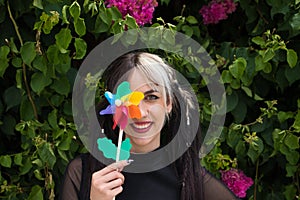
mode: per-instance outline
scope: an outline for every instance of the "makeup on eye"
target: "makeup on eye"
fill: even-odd
[[[154,90],[151,90],[144,92],[144,100],[149,101],[151,101],[159,99],[161,96],[161,95],[158,91]]]

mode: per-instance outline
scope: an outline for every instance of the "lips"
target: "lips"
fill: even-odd
[[[135,122],[130,124],[132,128],[135,132],[142,133],[149,131],[153,123],[154,122]]]

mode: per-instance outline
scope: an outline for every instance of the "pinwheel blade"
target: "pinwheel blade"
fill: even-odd
[[[139,104],[142,99],[143,101],[144,95],[142,92],[134,91],[136,92],[133,92],[129,95],[128,100],[131,105],[137,105]]]
[[[125,81],[123,82],[118,86],[116,95],[118,98],[122,98],[122,97],[127,95],[131,93],[130,86],[129,82]]]
[[[104,95],[110,104],[110,105],[114,105],[115,101],[115,95],[108,91],[106,91]]]
[[[135,105],[130,105],[132,106],[128,106],[129,116],[130,118],[134,118],[139,119],[141,118],[141,113],[139,107]]]
[[[116,111],[113,118],[114,120],[114,125],[113,129],[117,126],[115,125],[119,125],[120,129],[123,129],[124,130],[127,124],[128,120],[128,111],[126,107],[124,106],[119,106],[121,107],[116,107]]]
[[[110,114],[114,114],[115,112],[115,108],[116,110],[115,106],[108,105],[106,108],[106,109],[100,111],[100,115]]]

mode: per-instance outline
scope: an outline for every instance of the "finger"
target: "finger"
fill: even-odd
[[[122,179],[118,178],[119,179],[115,179],[111,181],[106,183],[104,187],[105,190],[112,190],[118,187],[122,186],[123,182],[124,183]]]
[[[129,165],[133,160],[121,160],[123,161],[119,161],[111,164],[101,170],[94,173],[96,177],[97,175],[102,176],[107,174],[113,171],[119,171],[123,170],[124,167]]]
[[[122,171],[124,167],[128,166],[129,164],[133,162],[133,160],[121,160],[123,161],[119,161],[111,164],[112,165],[106,166],[109,168],[114,169],[112,170]]]
[[[111,190],[111,192],[112,196],[116,196],[117,195],[123,191],[123,187],[122,186],[118,186],[120,187],[117,187]]]
[[[104,183],[110,182],[117,179],[121,179],[122,181],[123,182],[124,182],[124,178],[125,179],[122,173],[121,173],[117,171],[113,171],[103,176],[102,177],[103,184]]]

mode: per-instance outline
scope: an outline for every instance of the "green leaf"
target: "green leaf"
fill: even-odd
[[[71,30],[67,28],[63,28],[65,29],[61,29],[60,32],[55,35],[56,43],[56,44],[58,47],[61,53],[65,53],[69,52],[67,50],[70,44],[72,39]]]
[[[20,165],[19,172],[20,170],[19,175],[23,175],[28,173],[31,169],[32,168],[32,164],[29,157],[27,157],[24,164],[21,166]]]
[[[285,176],[289,177],[293,177],[297,171],[298,167],[297,165],[291,165],[288,163],[287,162],[286,167],[287,175]]]
[[[300,30],[300,13],[298,12],[291,18],[290,22],[289,22],[293,30],[293,31],[297,31]]]
[[[291,149],[298,149],[299,147],[299,137],[296,136],[290,133],[285,137],[284,143]]]
[[[70,145],[72,141],[72,136],[71,138],[68,134],[64,134],[64,136],[58,146],[58,150],[59,149],[63,151],[68,151],[70,149]]]
[[[300,156],[298,152],[299,151],[293,150],[290,151],[285,153],[286,158],[288,162],[292,165],[296,165],[299,161],[299,158]]]
[[[33,61],[37,54],[36,53],[35,46],[35,42],[26,42],[20,49],[21,56],[23,61],[26,65],[31,66],[32,61]]]
[[[15,155],[14,158],[14,163],[17,165],[22,166],[23,165],[22,162],[22,153],[19,153]]]
[[[78,20],[74,23],[75,31],[80,37],[86,34],[86,29],[85,22],[83,18],[78,18]]]
[[[63,23],[68,24],[70,24],[69,20],[68,22],[67,9],[70,7],[68,5],[64,5],[62,9],[62,17]]]
[[[17,68],[23,67],[22,66],[22,59],[19,57],[14,57],[12,60],[12,65]]]
[[[284,71],[285,77],[288,81],[290,86],[295,82],[299,80],[300,80],[300,75],[299,77],[300,71],[300,64],[298,63],[295,67],[291,68],[292,67],[286,67]]]
[[[233,78],[231,74],[228,70],[223,70],[222,73],[222,79],[223,83],[230,83],[231,82]]]
[[[256,161],[263,151],[264,147],[264,145],[263,141],[259,138],[258,139],[255,143],[250,144],[247,154],[248,156],[251,160],[254,165],[256,162]]]
[[[52,45],[48,47],[47,52],[47,57],[49,62],[54,64],[58,64],[60,63],[59,54],[60,53],[58,45]]]
[[[51,144],[46,142],[47,143],[45,143],[39,147],[38,152],[39,155],[42,161],[49,164],[50,169],[53,169],[53,167],[56,162],[56,157],[51,146]]]
[[[71,5],[69,9],[69,11],[71,15],[74,19],[75,24],[79,18],[81,12],[81,8],[77,1],[74,1]]]
[[[287,112],[279,111],[277,116],[280,123],[281,123],[287,120],[288,119],[293,118],[294,117],[294,113],[292,112]]]
[[[31,191],[27,199],[28,200],[43,200],[43,195],[42,188],[38,185],[36,185],[32,187],[31,190]]]
[[[57,111],[56,109],[54,110],[48,114],[48,121],[51,127],[56,130],[57,129],[59,128],[57,122]]]
[[[133,29],[138,28],[138,26],[136,22],[135,18],[131,17],[133,16],[127,15],[126,14],[125,23],[128,27],[129,29]]]
[[[4,156],[0,156],[0,164],[4,167],[10,168],[12,163],[12,160],[10,156],[8,155],[2,155]]]
[[[70,70],[71,66],[71,59],[69,55],[67,54],[63,54],[59,53],[58,56],[60,62],[54,66],[56,71],[60,73],[61,74],[65,74]]]
[[[115,7],[109,7],[111,8],[107,8],[107,10],[110,14],[112,18],[113,21],[114,19],[114,21],[122,18],[122,15],[119,10]]]
[[[37,72],[33,74],[31,78],[30,87],[31,85],[32,90],[38,94],[39,94],[43,91],[45,87],[51,84],[52,80],[48,76],[44,76],[42,73],[38,72]]]
[[[10,48],[6,46],[1,46],[0,49],[0,75],[2,78],[6,70],[9,65],[9,59],[7,57],[10,51]]]
[[[13,107],[14,107],[20,104],[21,102],[21,98],[22,94],[20,89],[19,89],[14,86],[13,86],[9,87],[9,88],[5,90],[4,95],[4,102],[6,103],[7,107],[6,106],[6,111]]]
[[[75,42],[74,44],[76,52],[76,54],[74,58],[75,59],[81,59],[85,56],[87,48],[87,44],[86,43],[83,39],[79,38],[75,38]]]
[[[296,52],[292,49],[288,49],[287,52],[287,61],[289,65],[291,68],[295,67],[298,60],[298,57]]]
[[[255,57],[255,71],[259,71],[272,68],[271,64],[269,62],[265,62],[263,61],[263,57],[260,55],[259,55]],[[265,70],[268,71],[270,70]]]
[[[0,126],[0,128],[3,134],[5,134],[9,136],[10,135],[15,135],[15,132],[14,132],[16,124],[16,120],[12,115],[8,114],[7,114],[2,118],[3,122],[3,125]]]
[[[300,130],[300,112],[299,110],[296,116],[295,115],[295,120],[292,126],[295,130],[299,132]]]
[[[47,74],[47,61],[45,57],[43,56],[38,56],[33,60],[32,64],[33,68],[34,68],[40,71],[46,76]]]
[[[33,109],[31,104],[29,100],[28,99],[27,95],[26,95],[22,97],[22,99],[20,107],[20,113],[21,119],[27,121],[25,120],[30,120],[35,118]]]
[[[197,24],[198,23],[197,19],[193,16],[188,16],[186,19],[187,22],[191,24]]]
[[[163,39],[166,40],[168,44],[175,45],[175,33],[168,29],[165,29],[163,33]],[[157,38],[157,35],[156,36]]]
[[[226,97],[227,103],[227,108],[226,106],[227,112],[232,112],[230,111],[234,110],[238,103],[239,99],[238,98],[238,94],[237,96],[236,92],[232,92],[232,94],[231,95],[227,95]]]
[[[232,65],[229,66],[229,71],[231,72],[232,76],[236,78],[237,79],[241,79],[241,78],[243,75],[247,65],[247,61],[243,58],[242,57],[238,58],[234,61]]]
[[[97,16],[95,23],[95,30],[93,30],[97,33],[107,32],[109,29],[111,24],[109,23],[105,23],[103,20],[104,17],[105,19],[105,14],[101,13],[100,12]],[[115,22],[114,25],[115,26],[120,26],[119,23]]]
[[[291,185],[286,185],[284,186],[285,190],[284,192],[285,198],[287,200],[294,200],[297,195],[297,189],[295,185],[293,184],[289,184]]]
[[[253,38],[252,37],[252,42],[253,42],[258,45],[262,47],[266,46],[265,45],[265,41],[262,37],[258,36],[257,36]]]
[[[275,53],[273,49],[271,48],[269,48],[265,51],[264,52],[262,56],[263,58],[263,62],[265,63],[271,60],[275,55]]]
[[[233,111],[231,113],[233,114],[235,121],[235,123],[240,123],[245,119],[247,112],[247,108],[246,104],[242,101],[239,101],[237,105]]]
[[[40,170],[36,169],[34,170],[34,174],[37,179],[43,181],[41,180],[45,180],[45,179],[41,173]]]
[[[66,77],[62,77],[56,80],[54,80],[53,84],[51,86],[52,90],[53,89],[59,94],[67,96],[70,91],[70,85],[68,79]]]
[[[186,25],[185,25],[181,27],[183,28],[182,29],[187,36],[191,37],[193,34],[193,30],[190,26]]]
[[[33,2],[33,6],[37,7],[38,8],[43,10],[43,7],[42,0],[34,0]]]

